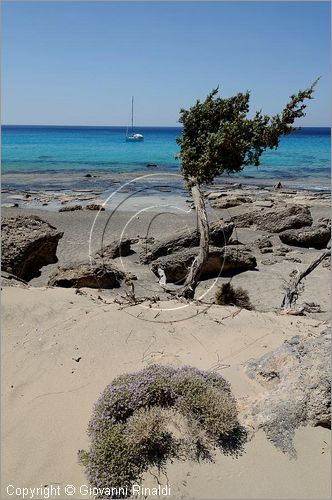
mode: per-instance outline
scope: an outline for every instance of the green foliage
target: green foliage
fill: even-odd
[[[250,310],[254,308],[250,302],[248,292],[240,287],[236,288],[232,286],[230,282],[223,284],[216,292],[215,297],[217,305],[231,305],[236,306]]]
[[[84,466],[91,487],[106,488],[112,485],[118,488],[127,488],[130,495],[130,486],[141,479],[143,473],[153,466],[163,468],[168,460],[181,459],[211,459],[213,449],[217,446],[224,450],[224,441],[238,435],[239,429],[236,404],[227,381],[217,373],[207,372],[191,367],[174,368],[170,366],[153,365],[139,372],[123,375],[114,380],[105,390],[96,403],[89,426],[91,445],[89,451],[79,451],[79,461]],[[234,447],[234,453],[239,451],[243,444],[244,439]],[[113,498],[112,494],[101,498]]]
[[[180,155],[183,176],[189,185],[193,182],[200,184],[207,183],[212,183],[215,177],[224,173],[240,172],[246,165],[259,166],[262,153],[267,149],[277,149],[279,142],[280,136],[288,134],[294,130],[293,124],[296,119],[305,115],[305,99],[311,99],[317,79],[310,87],[291,96],[289,102],[281,113],[272,117],[263,114],[259,110],[252,118],[248,118],[250,93],[239,93],[232,97],[226,98],[217,97],[218,88],[214,89],[203,102],[198,101],[189,110],[181,109],[179,122],[183,125],[183,133],[177,140],[181,148]]]

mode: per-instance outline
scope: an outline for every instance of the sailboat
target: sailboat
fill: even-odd
[[[143,135],[138,133],[134,133],[134,97],[132,97],[131,108],[131,132],[132,133],[128,134],[128,128],[127,126],[126,141],[129,142],[140,142],[144,140],[144,136]]]

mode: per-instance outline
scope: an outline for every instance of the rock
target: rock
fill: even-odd
[[[226,192],[211,192],[206,195],[206,196],[208,200],[214,200],[223,197],[227,196],[229,194]]]
[[[71,211],[82,210],[82,206],[80,205],[72,205],[70,206],[66,206],[59,209],[59,212],[64,212]]]
[[[313,221],[311,216],[310,211],[307,207],[299,205],[292,205],[285,208],[276,208],[269,210],[260,210],[248,212],[240,215],[233,216],[231,219],[235,224],[236,227],[253,227],[261,230],[265,230],[271,233],[279,233],[286,230],[300,228],[306,226],[311,226]]]
[[[250,422],[254,424],[255,430],[262,428],[267,434],[269,439],[280,449],[294,456],[296,452],[292,443],[296,428],[306,425],[331,427],[331,394],[330,379],[331,361],[330,357],[331,339],[330,330],[326,330],[319,335],[296,336],[284,342],[280,347],[256,360],[251,360],[246,363],[246,371],[248,376],[261,384],[266,388],[266,393],[254,400],[248,412]]]
[[[322,226],[330,227],[331,225],[331,219],[322,217],[317,220],[317,225]]]
[[[259,249],[270,248],[272,247],[272,243],[269,238],[265,237],[257,239],[253,243],[253,245],[258,247]]]
[[[140,262],[146,264],[160,257],[176,252],[185,248],[191,248],[199,245],[199,235],[197,229],[193,230],[182,229],[175,232],[173,236],[164,239],[156,243],[147,249],[143,249],[140,255]],[[233,232],[234,224],[230,223],[226,224],[222,221],[215,221],[210,224],[210,243],[213,245],[222,247],[227,244]]]
[[[273,265],[279,262],[279,259],[275,258],[270,258],[272,259],[262,259],[261,263],[264,265]]]
[[[229,246],[226,246],[222,248],[210,247],[208,260],[203,267],[201,277],[206,278],[221,275],[230,274],[234,274],[238,272],[254,269],[257,265],[255,257],[248,251]],[[182,250],[154,260],[151,265],[151,270],[156,276],[160,276],[159,269],[165,273],[167,283],[182,283],[187,276],[188,270],[199,251],[199,247]]]
[[[268,208],[271,208],[273,206],[273,202],[268,200],[258,200],[253,203],[256,206]]]
[[[129,255],[133,253],[131,249],[131,239],[122,239],[124,240],[115,241],[109,244],[98,251],[93,255],[93,260],[98,260],[102,259],[102,260],[107,262],[108,260],[113,259],[119,257],[124,257]]]
[[[1,203],[1,208],[15,208],[19,207],[18,203],[3,203],[2,205]]]
[[[329,241],[331,237],[331,231],[329,227],[321,226],[315,226],[308,228],[294,229],[282,232],[279,236],[280,240],[284,243],[289,245],[294,246],[309,248],[322,249],[326,248]]]
[[[260,249],[260,252],[263,254],[271,253],[273,252],[273,248],[269,247],[264,247]]]
[[[6,198],[11,199],[17,200],[24,201],[28,198],[27,197],[25,194],[15,194],[11,195],[6,196],[8,197]]]
[[[327,269],[330,270],[331,266],[331,256],[329,256],[325,258],[322,264],[322,267]]]
[[[105,209],[102,205],[98,204],[97,204],[91,203],[93,204],[89,204],[84,207],[88,210],[97,211],[104,211]]]
[[[81,287],[108,289],[114,288],[120,286],[120,281],[125,277],[125,273],[117,269],[115,266],[108,263],[106,264],[102,262],[93,262],[92,264],[88,263],[84,263],[74,264],[65,268],[59,268],[56,272],[52,274],[47,285],[68,288],[83,288]]]
[[[281,256],[285,256],[286,254],[292,250],[287,247],[279,246],[280,247],[276,247],[274,250],[275,255]]]
[[[300,258],[292,256],[286,256],[284,260],[286,260],[296,263],[300,263],[303,261]]]
[[[244,203],[252,203],[252,202],[251,198],[243,196],[238,196],[236,197],[232,196],[225,199],[214,199],[210,201],[210,203],[211,207],[216,208],[222,209],[231,208],[240,205]]]
[[[63,237],[63,232],[57,231],[55,227],[44,221],[37,216],[21,216],[8,217],[2,218],[2,257],[1,268],[6,271],[14,275],[27,281],[40,275],[40,270],[43,266],[58,262],[56,252],[59,239]]]
[[[84,177],[89,178],[91,178],[93,176],[89,173],[87,173],[87,175],[86,173]]]

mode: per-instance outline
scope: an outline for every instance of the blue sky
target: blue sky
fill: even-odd
[[[131,94],[135,96],[136,125],[176,126],[180,107],[188,107],[198,98],[202,98],[219,83],[222,95],[228,96],[239,91],[251,90],[252,109],[261,109],[268,114],[277,113],[286,102],[290,94],[308,85],[318,76],[322,76],[314,100],[310,102],[306,117],[298,123],[304,126],[328,126],[330,122],[330,3],[314,2],[84,2],[8,2],[3,4],[2,13],[3,52],[2,57],[2,124],[19,124],[126,125],[129,119]]]

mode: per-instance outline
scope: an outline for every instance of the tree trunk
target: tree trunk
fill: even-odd
[[[195,291],[200,279],[201,271],[204,264],[208,258],[209,250],[209,227],[205,204],[204,199],[199,186],[195,180],[192,180],[190,184],[191,186],[191,191],[197,215],[197,222],[200,239],[199,253],[193,262],[191,266],[185,282],[184,287],[180,294],[180,296],[190,299],[194,298]]]
[[[301,273],[294,277],[287,286],[286,293],[282,301],[281,307],[287,309],[291,309],[293,305],[296,301],[298,297],[299,293],[298,287],[301,281],[315,269],[327,256],[331,255],[331,250],[326,250],[316,259]]]

